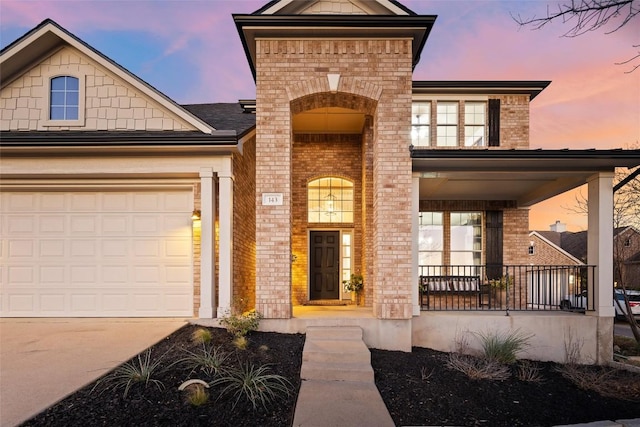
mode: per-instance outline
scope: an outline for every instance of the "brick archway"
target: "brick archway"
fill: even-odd
[[[381,88],[374,84],[350,77],[341,77],[336,91],[331,93],[328,78],[318,78],[296,83],[287,87],[286,91],[290,102],[291,114],[294,115],[308,110],[330,106],[351,109],[373,117],[382,92]]]

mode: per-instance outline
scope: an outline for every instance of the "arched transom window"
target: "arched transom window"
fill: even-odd
[[[313,223],[353,223],[353,213],[354,209],[353,196],[353,183],[345,179],[333,177],[327,177],[311,181],[308,185],[308,222]]]

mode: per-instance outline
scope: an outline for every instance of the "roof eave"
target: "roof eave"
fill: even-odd
[[[413,68],[419,63],[420,55],[436,19],[436,15],[410,15],[404,16],[376,15],[257,15],[234,14],[233,18],[246,54],[254,79],[256,78],[255,59],[256,59],[255,40],[259,37],[305,37],[309,38],[328,37],[354,37],[371,38],[372,32],[391,37],[409,37],[414,40],[412,53],[413,59]]]
[[[549,81],[479,81],[414,81],[412,84],[412,91],[414,95],[421,94],[480,94],[484,95],[499,94],[528,94],[531,101],[552,83]]]

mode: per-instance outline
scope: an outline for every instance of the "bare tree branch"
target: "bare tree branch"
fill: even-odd
[[[567,37],[576,37],[591,31],[597,31],[611,23],[612,28],[603,32],[607,35],[619,30],[640,14],[640,0],[571,0],[567,3],[558,5],[555,11],[548,6],[546,16],[540,17],[523,18],[519,14],[515,16],[511,13],[512,19],[522,27],[529,26],[536,30],[540,29],[552,22],[560,20],[563,24],[570,23],[574,25],[562,36]],[[640,64],[632,64],[632,62],[640,58],[640,53],[620,64],[631,64],[632,68],[628,73],[632,72],[639,68]]]

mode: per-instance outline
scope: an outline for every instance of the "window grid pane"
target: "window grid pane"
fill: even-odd
[[[421,212],[419,218],[419,265],[441,265],[443,260],[444,242],[443,212]]]
[[[321,178],[308,183],[308,222],[313,223],[353,223],[353,184],[347,180],[339,178]]]
[[[457,135],[458,112],[458,102],[437,102],[437,146],[458,146]]]
[[[412,143],[415,146],[430,146],[430,122],[431,106],[430,102],[412,103],[412,133],[411,131]]]
[[[59,76],[51,79],[50,83],[51,87],[50,94],[50,120],[77,120],[79,116],[79,79],[71,76]]]

